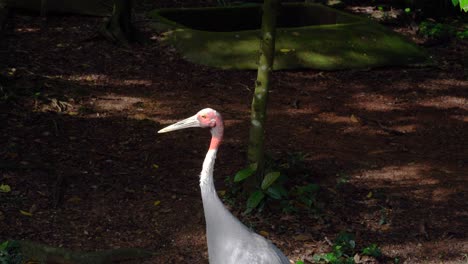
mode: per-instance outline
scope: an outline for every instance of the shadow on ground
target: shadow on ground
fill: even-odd
[[[1,125],[0,130],[1,183],[12,186],[12,193],[0,193],[0,238],[29,239],[54,245],[89,250],[121,247],[144,247],[161,253],[151,263],[203,263],[207,261],[203,216],[198,191],[198,175],[208,143],[208,132],[201,129],[157,136],[156,131],[166,124],[190,116],[203,107],[212,107],[223,113],[226,121],[226,141],[221,149],[215,173],[220,190],[224,188],[223,180],[244,166],[250,100],[255,72],[222,71],[191,64],[180,59],[171,48],[159,46],[157,42],[145,47],[119,48],[102,41],[89,39],[101,21],[80,17],[50,18],[44,23],[38,18],[16,15],[8,21],[6,38],[0,41],[1,67],[7,74],[3,78],[3,99],[0,104]],[[318,183],[323,187],[319,199],[324,205],[319,219],[305,215],[288,216],[269,213],[259,216],[241,216],[241,208],[232,208],[244,221],[270,233],[269,237],[293,259],[304,258],[327,249],[325,237],[332,238],[340,231],[347,230],[357,235],[358,245],[377,243],[388,258],[399,257],[409,263],[456,263],[466,254],[467,205],[468,97],[459,47],[447,46],[430,49],[437,57],[451,62],[440,68],[391,68],[362,71],[319,72],[313,71],[276,72],[270,98],[267,143],[269,151],[276,156],[299,151],[308,153],[306,163],[312,175],[308,181]],[[33,216],[22,215],[19,210],[31,212]],[[296,239],[299,234],[305,234],[306,239]]]

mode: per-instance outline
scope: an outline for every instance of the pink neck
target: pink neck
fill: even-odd
[[[216,126],[212,128],[211,127],[211,132],[212,136],[209,149],[212,150],[216,150],[218,149],[223,137],[224,126],[222,118],[219,115],[216,119]]]

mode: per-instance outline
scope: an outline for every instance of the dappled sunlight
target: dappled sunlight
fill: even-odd
[[[61,79],[78,82],[78,83],[82,84],[93,85],[103,85],[106,81],[110,80],[109,79],[108,75],[100,74],[82,74],[78,75],[68,75],[70,76],[61,75],[51,76],[51,78],[56,79]]]
[[[381,246],[385,252],[388,252],[388,257],[394,258],[398,258],[401,256],[407,256],[405,263],[411,263],[415,262],[420,263],[430,263],[437,264],[441,263],[446,264],[459,264],[464,263],[460,259],[467,250],[466,241],[465,239],[450,238],[450,243],[448,243],[447,239],[433,240],[427,241],[421,240],[413,241],[409,240],[402,243],[387,243]],[[415,257],[430,255],[430,251],[437,252],[445,252],[438,256],[439,260],[427,260],[423,262],[416,261]]]
[[[321,108],[314,105],[305,105],[305,106],[298,108],[290,108],[286,109],[278,108],[279,109],[274,108],[268,109],[268,113],[272,115],[283,115],[286,113],[289,115],[293,116],[297,116],[310,115],[312,120],[313,116],[320,113],[321,112]],[[248,116],[250,116],[250,109],[246,108],[245,107],[243,112]],[[316,118],[314,118],[314,120],[319,120]]]
[[[235,34],[237,35],[232,34],[236,40],[236,44],[237,45],[233,46],[229,43],[228,43],[221,41],[213,41],[206,43],[207,51],[208,49],[210,54],[214,52],[219,51],[219,53],[223,54],[227,52],[241,56],[246,52],[253,52],[257,50],[259,46],[255,45],[252,45],[252,39],[246,38],[248,39],[242,40],[242,37],[241,39],[242,34]]]
[[[394,110],[400,110],[404,109],[400,106],[396,105],[396,101],[394,97],[386,95],[378,94],[361,93],[353,96],[353,101],[349,104],[353,107],[370,111],[375,111],[386,112]]]
[[[195,128],[169,134],[156,134],[164,127],[191,116],[202,108],[211,107],[223,114],[226,132],[215,170],[216,183],[219,190],[231,194],[228,180],[245,167],[251,122],[251,104],[257,72],[221,70],[184,61],[185,57],[160,41],[163,36],[150,29],[146,30],[147,22],[138,24],[145,36],[158,36],[147,45],[118,46],[93,36],[101,19],[51,16],[44,26],[40,17],[16,19],[7,29],[4,66],[7,71],[0,92],[4,105],[0,112],[3,119],[1,162],[6,165],[3,183],[12,186],[12,193],[1,195],[24,198],[21,204],[8,201],[0,204],[0,224],[6,227],[1,236],[37,240],[52,244],[88,250],[137,246],[157,251],[156,260],[147,263],[207,263],[205,228],[199,185],[200,167],[209,144],[210,130]],[[399,257],[402,262],[425,263],[426,258],[439,260],[438,254],[466,252],[459,244],[463,243],[466,211],[466,146],[468,118],[468,103],[465,92],[468,83],[459,71],[459,45],[451,50],[439,46],[428,49],[451,64],[430,68],[392,67],[346,71],[298,70],[273,72],[265,128],[265,149],[279,168],[284,167],[283,158],[292,161],[286,168],[299,171],[284,176],[287,190],[311,183],[321,186],[316,198],[318,210],[309,214],[281,213],[278,201],[266,204],[265,211],[248,218],[250,226],[270,232],[269,237],[280,244],[289,255],[309,257],[333,240],[340,230],[348,230],[356,235],[359,248],[374,243],[383,248],[384,257]],[[303,38],[310,31],[300,28],[283,32],[290,37],[277,43],[278,59],[317,59],[323,65],[327,62],[352,64],[368,50],[349,47],[360,41],[374,41],[343,27],[329,29],[333,41],[319,41],[322,33]],[[224,66],[230,61],[239,61],[236,65],[247,68],[251,57],[257,58],[258,34],[225,32],[226,38],[216,40],[196,39],[197,32],[175,31],[165,36],[179,38],[181,46],[200,45],[195,55],[205,59],[209,55],[220,54],[219,63]],[[235,213],[243,212],[245,200],[234,201],[224,196]],[[420,218],[425,221],[427,235],[419,231]],[[328,48],[319,55],[313,52],[319,44]],[[58,213],[63,217],[56,218],[52,228],[48,216]],[[18,210],[31,210],[32,217],[23,216]],[[453,257],[440,258],[440,263],[449,263]],[[373,49],[378,52],[386,45],[381,43]],[[253,51],[249,56],[238,56],[246,51]],[[299,43],[308,49],[297,49]],[[241,194],[233,187],[232,194]]]
[[[441,109],[458,108],[468,111],[468,98],[459,97],[453,96],[439,96],[441,97],[423,99],[418,101],[418,104],[422,106],[428,107],[432,107]]]
[[[397,125],[389,127],[390,129],[404,133],[412,133],[416,132],[419,126],[416,124],[407,124],[405,125]]]
[[[113,78],[108,75],[102,74],[78,74],[76,75],[60,75],[48,76],[48,78],[53,79],[59,79],[77,82],[77,83],[85,85],[98,86],[108,85],[119,86],[152,86],[152,80],[142,79],[119,79]]]
[[[112,79],[108,82],[111,84],[117,86],[148,86],[152,85],[152,81],[150,80],[136,80],[128,79],[124,80],[116,79]]]
[[[415,163],[405,164],[407,165],[397,166],[388,166],[381,168],[377,170],[368,170],[359,175],[356,175],[357,178],[369,180],[394,181],[397,183],[411,182],[423,180],[428,181],[434,184],[438,183],[440,181],[426,177],[431,168],[428,164]]]
[[[314,68],[319,69],[339,69],[362,68],[387,65],[398,65],[426,61],[425,54],[420,50],[391,31],[383,29],[359,17],[341,13],[312,3],[305,6],[301,4],[288,4],[278,23],[279,28],[275,45],[277,53],[274,69]],[[256,69],[259,30],[260,25],[253,27],[248,21],[259,14],[257,8],[249,9],[233,7],[225,14],[221,11],[197,9],[168,10],[164,11],[160,10],[152,12],[151,16],[161,20],[151,25],[163,31],[172,30],[164,34],[162,41],[166,42],[176,48],[184,58],[190,61],[219,68]],[[211,23],[194,16],[197,12],[200,15],[219,17],[220,23]],[[242,22],[233,22],[231,15],[236,12],[245,12],[250,9],[249,14],[244,14]],[[250,23],[257,23],[261,21],[257,18]],[[290,14],[287,24],[284,16]],[[185,28],[173,24],[177,21]],[[334,14],[329,18],[326,13]],[[306,21],[315,21],[312,23],[303,23]]]
[[[139,108],[143,110],[141,105],[142,105],[149,100],[140,97],[136,97],[126,96],[121,95],[109,94],[110,95],[101,96],[92,102],[91,104],[95,106],[96,110],[113,111],[119,111],[126,110],[134,108]]]
[[[205,233],[202,228],[198,226],[194,226],[193,229],[188,230],[184,230],[175,234],[174,233],[173,240],[178,240],[177,244],[183,246],[181,245],[188,247],[193,247],[193,246],[206,248],[207,247],[206,242],[206,238]],[[198,214],[192,215],[192,222],[198,222],[202,220],[203,218],[203,209],[200,205]]]
[[[15,28],[15,30],[14,31],[18,33],[30,33],[39,32],[40,30],[40,28],[38,27],[24,27],[20,28]]]
[[[458,120],[463,122],[467,122],[468,124],[468,116],[458,115],[451,115],[453,116],[449,116],[453,119]]]
[[[468,80],[460,81],[457,82],[457,85],[454,85],[454,81],[455,80],[451,79],[432,78],[425,80],[423,80],[421,84],[425,90],[435,90],[433,91],[439,90],[448,90],[459,87],[459,88],[463,88],[468,87]]]
[[[315,120],[332,124],[355,124],[359,122],[357,118],[351,115],[349,116],[340,116],[333,112],[323,112],[319,114],[318,115],[316,119],[315,117]]]
[[[320,112],[322,110],[318,107],[314,106],[310,107],[306,107],[295,109],[290,109],[286,111],[287,113],[293,115],[297,115],[301,114],[302,115],[306,114],[309,115],[315,114]],[[282,111],[283,114],[285,111]]]
[[[453,195],[463,190],[463,186],[455,186],[443,184],[444,179],[448,177],[455,179],[459,178],[461,180],[463,176],[460,171],[456,170],[443,169],[424,163],[410,163],[402,166],[388,166],[374,170],[367,170],[356,174],[355,176],[360,185],[377,186],[385,186],[390,189],[397,189],[402,188],[407,189],[403,196],[411,195],[412,199],[418,198],[434,202],[443,203],[449,201]]]

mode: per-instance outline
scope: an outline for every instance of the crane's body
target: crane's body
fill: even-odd
[[[275,246],[268,240],[252,231],[244,225],[228,211],[218,196],[214,185],[213,172],[217,151],[222,139],[224,127],[223,121],[220,115],[215,110],[207,108],[200,111],[196,115],[176,123],[159,131],[161,133],[191,127],[207,127],[211,128],[212,137],[209,149],[205,158],[200,176],[200,185],[206,224],[206,228],[209,260],[210,264],[288,264],[290,263],[286,256]]]

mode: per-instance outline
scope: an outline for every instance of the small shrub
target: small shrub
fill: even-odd
[[[449,24],[439,23],[431,21],[423,21],[419,26],[419,34],[427,38],[434,39],[443,39],[456,38],[464,40],[464,39],[468,39],[468,29],[466,26],[454,24]]]
[[[279,204],[284,212],[288,213],[293,212],[297,212],[304,209],[310,211],[316,207],[316,198],[319,188],[318,184],[308,184],[301,186],[294,186],[287,188],[286,184],[290,178],[303,179],[307,179],[309,175],[304,162],[306,156],[301,153],[289,153],[285,160],[274,160],[267,157],[265,164],[265,175],[261,185],[248,196],[246,214],[256,210],[261,211],[268,202],[279,201]],[[233,179],[234,183],[239,183],[254,175],[257,170],[256,164],[253,164],[237,172]],[[232,189],[239,190],[239,187]]]
[[[371,244],[371,245],[362,249],[362,254],[365,255],[375,257],[377,258],[381,256],[382,254],[382,253],[379,247],[375,244]]]
[[[346,232],[341,232],[334,241],[331,252],[319,254],[315,254],[313,257],[313,262],[316,263],[346,264],[355,264],[354,257],[356,254],[356,244],[354,235]],[[372,244],[362,249],[361,253],[364,255],[373,257],[377,258],[382,256],[380,248],[376,244]]]
[[[423,21],[419,26],[419,34],[420,34],[425,37],[429,38],[438,39],[442,39],[449,38],[455,34],[455,30],[454,28],[450,26],[445,24],[428,21]]]
[[[22,257],[20,253],[20,246],[17,242],[13,241],[5,241],[1,243],[0,244],[0,264],[18,264],[23,263],[22,261]]]

